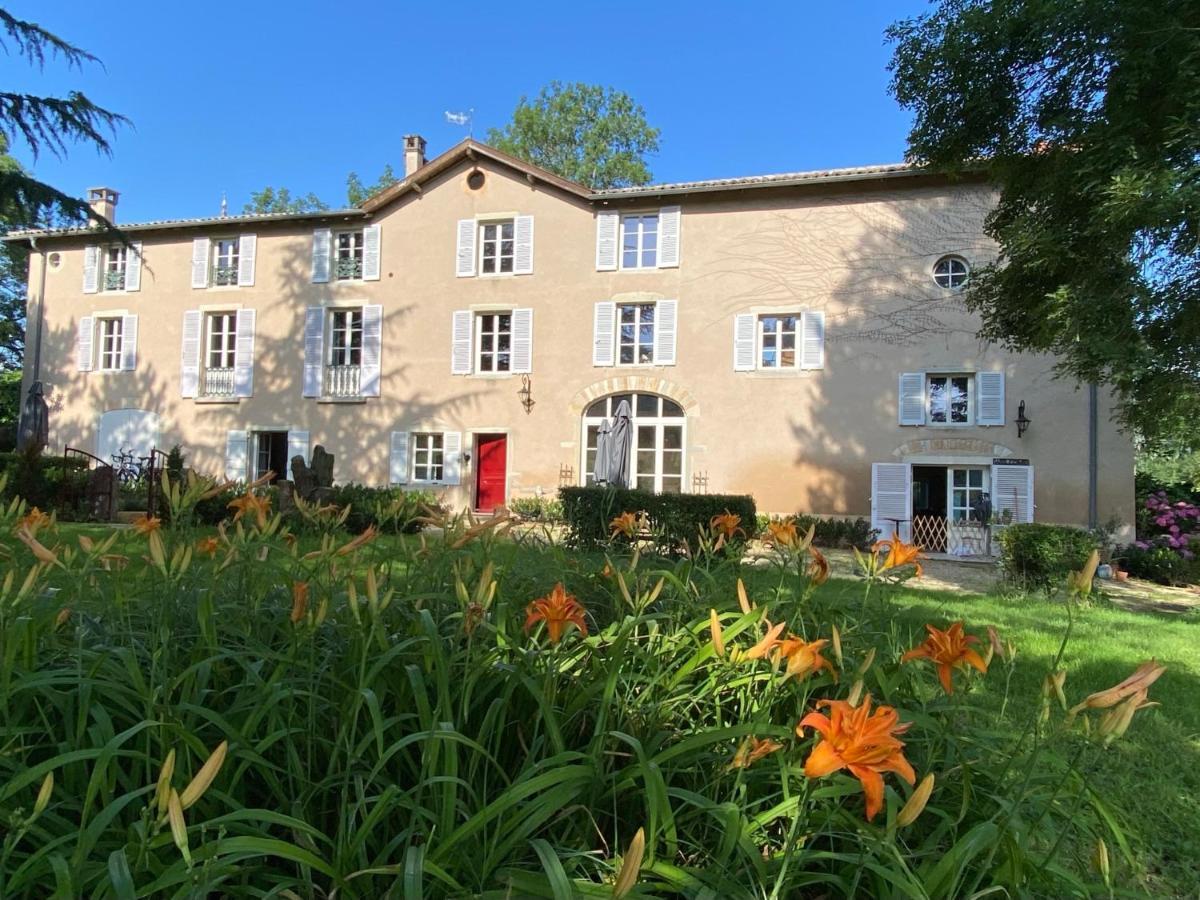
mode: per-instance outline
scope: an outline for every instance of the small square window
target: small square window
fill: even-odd
[[[774,314],[760,316],[758,322],[759,349],[758,353],[759,367],[765,369],[790,369],[799,367],[799,357],[797,351],[797,332],[800,320],[800,314]]]

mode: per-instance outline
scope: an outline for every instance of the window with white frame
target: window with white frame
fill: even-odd
[[[363,275],[364,233],[362,229],[343,231],[335,233],[335,262],[334,271],[335,279],[340,281],[361,279]]]
[[[657,268],[658,259],[659,213],[650,213],[625,215],[621,217],[621,269]]]
[[[682,407],[673,400],[650,393],[613,394],[595,401],[584,411],[583,432],[582,484],[593,485],[600,426],[616,415],[623,401],[629,404],[632,439],[629,464],[632,485],[640,490],[662,493],[682,493],[685,456],[685,416]]]
[[[480,223],[479,231],[479,271],[483,274],[512,274],[514,270],[514,252],[515,248],[513,220]]]
[[[507,312],[498,313],[484,313],[476,315],[476,349],[475,372],[511,372],[512,322],[512,314]]]
[[[329,316],[329,347],[327,364],[332,367],[361,366],[363,326],[363,312],[361,308],[331,309]]]
[[[211,242],[212,265],[210,283],[219,286],[236,286],[238,282],[239,258],[239,237],[216,239]]]
[[[760,316],[758,320],[758,357],[760,369],[786,369],[799,367],[800,361],[797,349],[798,330],[801,319],[800,314],[772,314]]]
[[[926,380],[926,391],[928,422],[933,425],[970,425],[974,422],[973,376],[964,374],[929,374]]]
[[[128,248],[123,245],[113,245],[103,248],[103,277],[101,281],[101,290],[106,291],[125,291],[128,256]]]
[[[122,369],[123,333],[123,319],[119,317],[99,318],[97,328],[100,348],[98,369],[105,371],[118,371]]]
[[[938,286],[945,289],[955,289],[963,287],[969,279],[970,270],[966,260],[959,256],[953,255],[948,255],[940,258],[935,264],[933,270],[933,279]]]
[[[412,438],[412,481],[417,482],[441,482],[444,476],[444,439],[442,433],[413,433]]]
[[[951,467],[949,471],[950,487],[950,501],[949,505],[950,519],[955,522],[964,522],[976,518],[976,510],[980,508],[984,497],[988,494],[990,471],[981,467]]]
[[[234,371],[236,360],[236,324],[237,314],[233,312],[212,312],[205,315],[205,332],[206,330],[203,382],[203,394],[208,397],[233,396],[235,392]]]
[[[655,359],[656,311],[656,303],[637,303],[633,304],[618,304],[617,309],[618,339],[618,365],[652,365]]]

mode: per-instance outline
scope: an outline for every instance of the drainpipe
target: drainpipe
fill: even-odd
[[[1088,385],[1088,520],[1089,528],[1099,528],[1098,505],[1098,388],[1094,382]]]
[[[45,251],[38,248],[36,237],[29,237],[31,251],[38,253],[41,257],[39,287],[37,298],[37,315],[33,324],[36,325],[36,335],[33,346],[32,376],[29,381],[31,394],[40,380],[40,365],[43,325],[43,313],[47,263]],[[22,400],[18,422],[18,444],[21,436],[24,432],[24,418],[27,405]],[[27,360],[30,334],[29,309],[27,304],[25,351]]]

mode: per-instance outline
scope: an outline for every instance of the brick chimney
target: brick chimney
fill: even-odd
[[[115,222],[115,210],[118,202],[119,194],[116,190],[106,187],[94,187],[87,190],[87,201],[93,212],[111,222]]]
[[[404,136],[405,177],[408,177],[425,165],[425,157],[426,141],[422,136],[413,134]]]

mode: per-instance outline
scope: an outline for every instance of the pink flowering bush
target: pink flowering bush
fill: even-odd
[[[1200,574],[1200,562],[1196,561],[1200,549],[1200,505],[1188,500],[1171,500],[1165,491],[1161,490],[1148,495],[1139,514],[1138,540],[1124,550],[1122,557],[1126,568],[1134,575],[1165,583],[1193,583]]]

